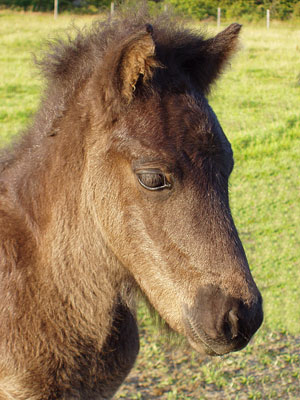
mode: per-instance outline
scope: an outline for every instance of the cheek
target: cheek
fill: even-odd
[[[136,186],[135,177],[128,162],[125,160],[110,157],[109,162],[101,166],[97,181],[96,198],[96,203],[98,219],[102,229],[104,239],[107,239],[113,250],[119,252],[124,249],[125,243],[129,244],[135,231],[135,222],[136,218],[135,214],[139,214],[139,194]]]

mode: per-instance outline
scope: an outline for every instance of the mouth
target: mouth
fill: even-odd
[[[203,331],[192,319],[186,318],[185,320],[187,331],[187,337],[190,344],[197,352],[201,354],[205,354],[211,356],[221,356],[231,352],[240,350],[248,344],[249,340],[245,337],[241,339],[237,340],[233,340],[225,343],[222,339],[218,340],[218,339],[213,340],[206,335]]]
[[[218,356],[223,355],[218,353],[210,347],[200,335],[193,322],[193,321],[187,318],[186,321],[188,329],[188,340],[190,344],[198,353],[213,356]]]

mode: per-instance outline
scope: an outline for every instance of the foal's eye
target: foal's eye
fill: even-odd
[[[155,170],[146,170],[144,171],[140,171],[136,172],[138,180],[142,187],[146,188],[146,189],[154,191],[155,190],[161,190],[167,188],[171,188],[171,184],[168,180],[166,176],[163,172]]]

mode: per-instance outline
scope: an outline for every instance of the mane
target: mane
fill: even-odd
[[[144,30],[146,25],[151,24],[154,29],[153,36],[156,43],[156,54],[163,65],[168,67],[169,71],[176,70],[176,66],[194,51],[204,39],[200,32],[184,28],[184,22],[167,13],[163,13],[158,16],[151,16],[145,5],[138,9],[122,7],[118,12],[102,21],[95,21],[91,27],[86,27],[81,30],[76,29],[76,38],[58,39],[48,44],[48,50],[41,59],[35,61],[46,80],[46,92],[44,98],[49,99],[54,94],[55,100],[47,109],[47,115],[49,120],[49,114],[55,118],[62,115],[69,98],[73,95],[77,88],[90,77],[94,69],[100,65],[104,57],[109,57],[110,53],[114,53],[118,44],[135,33]],[[158,77],[158,86],[162,85],[169,73],[162,77]],[[50,120],[43,130],[49,133],[51,123]],[[171,74],[174,82],[176,73]],[[60,95],[60,100],[57,104],[58,94]],[[167,84],[170,85],[170,79]]]
[[[156,16],[151,16],[146,8],[144,7],[138,10],[122,8],[112,16],[107,17],[104,21],[95,21],[90,28],[86,27],[81,30],[75,28],[77,35],[72,39],[69,35],[66,40],[58,39],[48,43],[48,49],[41,60],[36,61],[48,83],[56,83],[63,86],[67,85],[69,89],[78,82],[88,77],[91,73],[95,66],[99,64],[108,51],[114,51],[116,45],[123,39],[140,30],[145,30],[145,26],[149,24],[154,25],[154,31],[153,36],[159,47],[163,47],[169,58],[172,51],[180,49],[185,53],[189,54],[194,47],[199,45],[199,41],[203,40],[203,35],[197,31],[190,29],[186,29],[183,21],[166,12]]]

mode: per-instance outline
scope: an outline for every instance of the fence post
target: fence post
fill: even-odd
[[[111,15],[115,14],[114,13],[114,3],[112,0],[111,5]]]
[[[217,25],[218,29],[220,27],[221,17],[221,8],[218,7],[217,12]]]
[[[54,18],[56,19],[58,15],[58,0],[54,0]]]
[[[270,11],[271,10],[267,9],[267,15],[266,13],[267,19],[267,29],[269,29],[270,25]]]

